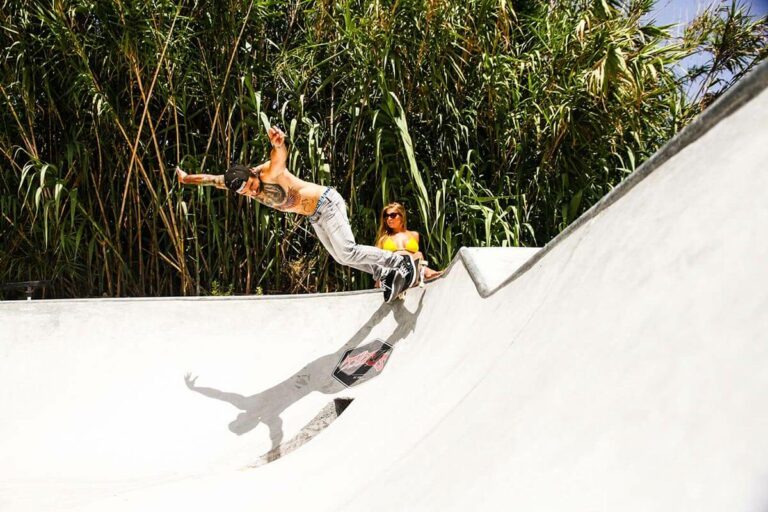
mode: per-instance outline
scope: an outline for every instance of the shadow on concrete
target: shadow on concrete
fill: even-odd
[[[187,374],[184,378],[189,389],[208,397],[227,402],[242,411],[229,425],[229,430],[238,435],[246,434],[262,423],[268,427],[273,450],[277,448],[283,440],[281,413],[307,395],[315,391],[327,394],[335,394],[348,387],[332,376],[342,357],[352,349],[368,349],[376,354],[380,349],[382,341],[392,347],[413,332],[422,309],[425,292],[420,295],[417,309],[413,313],[406,308],[403,301],[398,301],[394,304],[382,304],[354,335],[335,352],[325,355],[307,364],[292,376],[273,386],[258,393],[248,396],[195,385],[197,377]],[[391,334],[384,340],[376,339],[362,345],[374,327],[392,311],[396,324]],[[353,386],[362,381],[357,381]]]

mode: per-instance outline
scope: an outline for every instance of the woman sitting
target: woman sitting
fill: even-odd
[[[396,253],[410,253],[414,258],[424,262],[424,257],[419,248],[419,232],[407,230],[407,217],[405,208],[400,203],[394,202],[387,205],[382,209],[375,246]],[[436,271],[424,266],[424,278],[427,282],[441,276],[443,271]]]

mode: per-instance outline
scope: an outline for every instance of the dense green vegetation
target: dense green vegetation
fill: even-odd
[[[335,186],[347,199],[357,240],[371,242],[382,205],[395,199],[408,205],[410,227],[421,231],[428,258],[439,267],[447,264],[461,246],[543,245],[606,193],[766,54],[766,19],[754,20],[735,5],[705,12],[678,38],[647,20],[652,1],[377,0],[232,0],[225,2],[151,0],[0,2],[0,105],[0,282],[51,278],[47,296],[65,297],[280,292],[339,290],[371,286],[369,277],[335,265],[315,240],[305,220],[211,188],[179,188],[172,174],[177,162],[190,172],[219,173],[232,161],[258,163],[267,158],[268,142],[259,116],[262,112],[288,132],[291,143],[290,167],[301,178]],[[686,69],[681,60],[696,53],[704,55]]]

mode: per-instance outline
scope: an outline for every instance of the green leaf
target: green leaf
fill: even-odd
[[[263,125],[266,132],[268,132],[272,125],[271,124],[269,119],[265,113],[260,111],[259,115]]]

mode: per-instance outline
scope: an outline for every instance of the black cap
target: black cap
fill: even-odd
[[[234,164],[229,166],[224,176],[224,181],[227,188],[236,193],[241,190],[249,178],[253,175],[248,166],[238,164]]]

